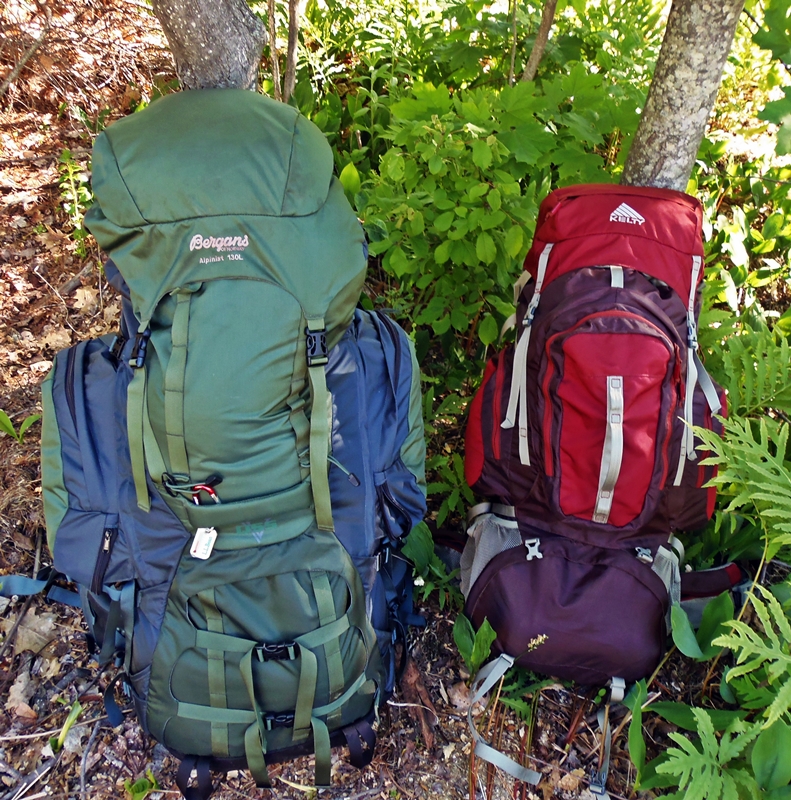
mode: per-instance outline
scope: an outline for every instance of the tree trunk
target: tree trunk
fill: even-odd
[[[521,79],[523,81],[530,81],[534,80],[538,66],[545,50],[556,12],[557,0],[545,0],[544,6],[542,12],[542,16],[531,53]]]
[[[299,30],[298,7],[298,0],[289,0],[288,4],[289,12],[289,24],[286,68],[284,81],[283,96],[284,102],[288,102],[294,91],[296,78],[296,66],[298,34]]]
[[[272,76],[274,96],[277,101],[282,100],[282,88],[280,75],[279,56],[277,49],[277,38],[276,5],[275,0],[268,0],[268,20],[269,40],[270,56]]]
[[[177,73],[183,89],[216,88],[231,88],[256,89],[258,81],[258,68],[265,39],[265,31],[262,22],[252,13],[244,0],[153,0],[153,9],[161,24],[174,56]]]
[[[744,0],[673,0],[666,31],[645,107],[625,165],[621,183],[685,190],[715,101],[726,59],[731,47]]]

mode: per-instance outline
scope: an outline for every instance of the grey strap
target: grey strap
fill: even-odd
[[[539,258],[535,289],[523,320],[523,332],[517,344],[514,355],[512,379],[506,415],[501,427],[505,429],[514,428],[518,412],[518,427],[520,462],[524,465],[530,465],[527,420],[527,356],[533,320],[538,306],[553,243],[547,243]],[[524,277],[525,272],[516,285],[518,286]]]
[[[623,268],[619,266],[611,265],[609,267],[611,275],[611,287],[616,288],[624,288],[624,277]]]
[[[695,364],[697,368],[697,375],[698,383],[703,391],[712,414],[716,414],[720,412],[722,408],[718,393],[711,378],[700,360],[698,353],[696,351],[694,355]]]
[[[596,502],[592,519],[598,523],[607,523],[611,511],[615,486],[619,476],[622,464],[624,439],[623,434],[624,399],[623,376],[607,376],[607,425],[604,442]]]
[[[504,653],[497,659],[484,666],[478,673],[471,686],[471,697],[467,718],[472,737],[475,742],[475,755],[501,769],[508,774],[517,779],[532,785],[537,785],[542,777],[540,773],[525,767],[488,744],[481,736],[475,726],[472,714],[474,705],[482,699],[486,693],[490,691],[513,665],[514,658]]]
[[[610,796],[606,790],[606,782],[609,771],[610,758],[612,738],[612,732],[608,717],[610,717],[603,706],[597,713],[597,719],[603,740],[604,753],[602,761],[602,768],[594,772],[590,780],[589,788],[591,793],[597,798],[601,800],[610,800]]]

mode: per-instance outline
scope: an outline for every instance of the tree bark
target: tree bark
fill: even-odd
[[[534,80],[538,66],[545,50],[556,12],[557,0],[545,0],[541,20],[530,56],[523,72],[521,81],[530,81]]]
[[[268,0],[268,19],[269,41],[272,76],[274,95],[276,100],[282,100],[282,90],[280,74],[279,57],[277,49],[277,38],[276,5],[275,0]]]
[[[286,70],[284,81],[283,98],[284,102],[288,102],[294,91],[296,76],[296,69],[297,47],[299,27],[298,10],[298,0],[289,0],[288,4],[289,12],[289,23]]]
[[[264,25],[249,9],[244,0],[153,0],[153,9],[161,24],[174,56],[177,74],[184,89],[216,88],[229,88],[256,89],[258,81],[258,68],[265,39]]]
[[[646,104],[624,168],[621,184],[655,186],[685,191],[719,87],[726,58],[730,51],[744,0],[674,0]]]

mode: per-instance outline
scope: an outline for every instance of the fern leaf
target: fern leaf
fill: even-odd
[[[767,719],[763,727],[768,728],[791,708],[791,675],[780,688],[777,693],[773,702],[766,711]]]

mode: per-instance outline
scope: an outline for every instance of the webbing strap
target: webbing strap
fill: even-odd
[[[334,637],[324,642],[324,648],[328,674],[330,701],[334,701],[343,693],[345,682],[343,662],[341,654],[339,637]],[[322,627],[330,624],[337,619],[332,591],[327,574],[323,572],[311,572],[311,580],[316,600],[320,623]],[[328,723],[334,727],[340,727],[341,708],[337,708],[328,718]]]
[[[528,434],[527,399],[527,363],[528,349],[534,316],[540,301],[540,297],[553,244],[548,242],[540,255],[534,293],[529,304],[523,320],[523,331],[514,352],[513,371],[508,404],[505,418],[500,427],[506,429],[513,428],[518,414],[518,429],[520,462],[524,465],[530,465]]]
[[[166,438],[171,471],[178,474],[189,475],[189,468],[184,435],[184,397],[190,305],[194,288],[184,288],[174,292],[177,302],[171,327],[171,352],[164,376],[164,406]]]
[[[227,701],[225,670],[225,657],[223,649],[207,648],[207,666],[210,703],[213,708],[227,708]],[[198,592],[198,597],[202,605],[206,619],[208,631],[218,634],[223,634],[223,623],[222,616],[216,605],[215,592],[213,588]],[[213,755],[224,757],[229,757],[228,725],[223,723],[211,722],[211,742]]]
[[[301,667],[298,685],[292,741],[296,743],[303,741],[307,738],[310,732],[318,673],[317,656],[300,642],[300,649]]]
[[[146,470],[144,450],[144,432],[143,427],[144,405],[146,390],[146,367],[142,366],[134,371],[134,375],[127,388],[127,419],[128,441],[131,466],[136,495],[137,504],[140,509],[146,512],[150,512],[150,501],[146,479]]]
[[[477,729],[472,714],[474,705],[484,697],[514,664],[514,658],[504,653],[493,661],[484,666],[478,673],[471,686],[471,697],[467,716],[469,728],[475,744],[474,752],[477,756],[499,768],[508,774],[517,779],[532,785],[537,785],[541,779],[541,774],[524,766],[492,747],[482,738]]]
[[[245,733],[245,754],[248,762],[248,766],[258,786],[268,787],[270,783],[265,759],[266,747],[266,729],[262,713],[256,697],[254,681],[252,670],[252,657],[253,649],[251,648],[242,658],[240,662],[240,670],[254,713],[255,723],[248,728]]]
[[[167,468],[163,458],[162,453],[152,427],[149,414],[147,392],[144,393],[142,422],[143,428],[143,440],[145,459],[152,480],[158,484],[162,484],[162,476],[167,472]]]
[[[213,790],[208,758],[191,756],[182,760],[177,773],[176,783],[185,800],[208,800]],[[197,786],[193,787],[189,785],[193,768],[196,772],[197,778]]]
[[[314,716],[311,720],[315,758],[315,786],[329,786],[331,782],[331,749],[330,738],[327,724],[322,720]]]
[[[616,288],[624,288],[624,274],[622,266],[611,265],[609,266],[610,272],[611,287]]]
[[[177,716],[184,719],[208,722],[216,721],[227,724],[248,724],[256,722],[256,715],[254,711],[244,709],[226,708],[212,708],[207,706],[182,702],[177,702]]]
[[[310,465],[311,485],[318,529],[334,531],[329,485],[328,472],[330,449],[330,395],[327,388],[325,371],[326,359],[314,358],[308,360],[308,372],[312,402],[310,421]],[[325,328],[324,319],[307,319],[307,328],[309,332],[322,332]]]
[[[695,304],[698,280],[702,266],[702,257],[695,255],[692,259],[692,269],[687,314],[688,339],[684,410],[683,419],[685,425],[681,441],[678,465],[673,485],[680,485],[687,459],[695,461],[696,457],[694,446],[694,433],[692,429],[693,419],[693,405],[694,391],[698,381],[698,374],[696,354],[698,345],[697,338],[697,327],[695,319]]]
[[[196,647],[204,649],[211,649],[237,653],[245,653],[255,647],[258,643],[252,640],[211,631],[196,630]]]
[[[623,433],[624,401],[623,376],[607,376],[607,424],[603,449],[597,496],[592,521],[603,524],[608,521],[612,506],[615,486],[619,476],[622,464],[624,440]]]
[[[610,800],[610,796],[606,790],[606,782],[609,771],[612,737],[612,730],[609,721],[609,701],[607,706],[599,708],[597,715],[597,719],[602,737],[603,741],[603,748],[602,765],[601,769],[594,772],[591,778],[589,788],[591,793],[600,800]]]
[[[698,384],[700,385],[712,414],[716,414],[720,412],[722,407],[718,393],[712,380],[702,363],[697,352],[695,352],[694,357],[697,373]]]

